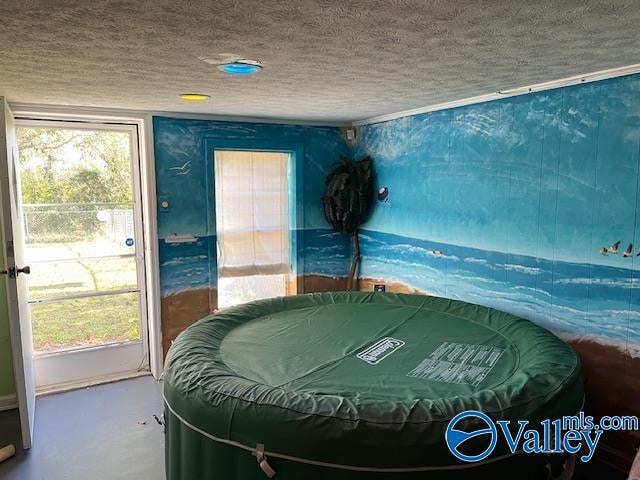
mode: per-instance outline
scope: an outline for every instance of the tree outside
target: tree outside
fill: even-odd
[[[35,351],[48,351],[139,339],[139,303],[135,294],[120,294],[75,299],[80,294],[100,293],[137,287],[135,259],[121,255],[133,254],[133,249],[124,244],[125,237],[133,237],[132,189],[130,135],[125,132],[23,127],[17,130],[27,257],[32,264],[29,293],[32,304],[32,319]],[[36,301],[53,298],[61,300],[41,302]],[[92,257],[112,256],[99,261]]]

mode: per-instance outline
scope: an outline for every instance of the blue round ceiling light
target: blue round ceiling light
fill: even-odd
[[[219,66],[219,69],[228,74],[233,75],[250,75],[258,72],[262,69],[262,65],[260,61],[256,60],[243,59],[239,59],[229,63],[223,64]]]

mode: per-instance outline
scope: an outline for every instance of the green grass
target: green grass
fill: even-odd
[[[140,339],[139,322],[138,297],[136,293],[131,293],[33,304],[31,310],[34,350],[42,352]]]
[[[137,292],[109,295],[31,303],[31,311],[34,349],[39,352],[49,352],[59,350],[135,340],[140,339],[139,304]],[[29,290],[30,299],[43,299],[62,298],[74,295],[119,290],[134,289],[136,284],[135,260],[131,257],[94,260],[80,260],[72,262],[39,262],[33,264]],[[100,255],[104,250],[101,245],[96,245],[93,252],[79,252],[80,247],[85,250],[92,245],[82,244],[43,244],[39,258],[54,258],[75,257],[81,255]],[[54,249],[56,254],[49,254]]]

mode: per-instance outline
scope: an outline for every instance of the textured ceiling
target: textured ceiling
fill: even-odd
[[[423,0],[293,0],[289,1],[191,0],[46,0],[1,0],[0,5],[0,94],[15,102],[89,106],[334,122],[346,122],[608,68],[640,63],[640,3],[636,0]],[[232,78],[197,57],[213,58],[227,52],[264,61],[265,69],[254,77]],[[185,103],[176,96],[187,91],[209,93],[212,99],[202,104]]]

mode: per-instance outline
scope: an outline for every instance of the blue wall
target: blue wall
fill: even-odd
[[[638,355],[640,348],[640,294],[637,276],[640,265],[640,225],[637,221],[640,135],[640,76],[630,76],[399,119],[362,127],[356,156],[371,155],[374,159],[379,185],[389,187],[388,202],[378,204],[363,236],[363,276],[396,280],[435,294],[492,306],[525,316],[572,339],[586,339],[617,346],[619,350]],[[634,243],[633,257],[600,254],[599,249],[621,239],[621,250]]]
[[[305,218],[299,232],[299,275],[345,276],[350,253],[346,237],[332,233],[323,217],[321,201],[326,176],[342,153],[357,158],[372,156],[379,186],[389,187],[389,199],[375,204],[373,215],[362,231],[362,277],[398,282],[429,293],[499,308],[526,317],[556,332],[572,343],[581,355],[588,382],[587,406],[596,414],[640,414],[640,285],[638,277],[640,266],[640,199],[638,195],[640,150],[640,76],[635,75],[414,116],[362,127],[355,150],[346,147],[337,128],[217,122],[154,118],[154,126],[158,197],[170,201],[170,210],[158,214],[165,342],[216,304],[214,300],[189,293],[215,289],[215,222],[210,192],[213,168],[207,145],[213,141],[243,141],[247,148],[259,148],[264,143],[302,146],[302,184],[296,201]],[[171,245],[164,240],[174,234],[198,236],[196,243]],[[631,456],[640,437],[622,439],[615,447]],[[621,240],[619,254],[601,255],[600,249]],[[311,287],[334,288],[340,284],[320,281]],[[634,255],[625,259],[621,252],[632,242]],[[188,163],[186,174],[174,169]],[[165,329],[166,323],[176,322],[175,328]]]
[[[196,289],[216,287],[215,251],[215,209],[213,203],[213,157],[210,150],[212,145],[229,145],[231,141],[237,148],[275,148],[298,150],[302,158],[296,159],[302,166],[298,180],[297,205],[303,219],[303,225],[296,225],[299,240],[300,258],[304,259],[304,248],[314,249],[321,236],[331,234],[323,215],[321,202],[324,186],[324,179],[341,154],[348,154],[348,149],[338,128],[288,125],[190,120],[160,117],[154,117],[154,140],[158,201],[158,228],[160,240],[160,276],[163,296]],[[331,275],[346,270],[348,251],[347,239],[334,239],[337,260],[333,263],[313,262],[310,267],[317,273]],[[175,235],[197,236],[197,242],[180,244],[167,244],[166,239]],[[300,262],[298,276],[305,273],[304,262]],[[170,204],[167,210],[159,205],[164,199]]]
[[[592,340],[636,356],[640,348],[640,291],[637,277],[640,264],[640,224],[637,220],[640,136],[640,76],[636,75],[510,98],[365,126],[361,129],[357,148],[350,153],[337,128],[154,118],[154,126],[158,197],[169,201],[170,209],[158,213],[163,296],[196,288],[215,288],[214,221],[211,200],[212,163],[206,150],[207,141],[243,141],[247,148],[258,148],[264,141],[285,145],[300,145],[303,150],[303,183],[297,202],[304,213],[299,252],[304,261],[297,274],[345,275],[349,253],[345,237],[330,233],[320,205],[326,175],[342,154],[373,156],[379,186],[389,187],[389,200],[377,204],[363,234],[362,276],[397,281],[434,294],[497,307],[527,317],[571,339]],[[634,256],[600,255],[599,250],[621,239],[620,251],[634,243]],[[172,234],[197,236],[197,243],[170,245],[164,240]],[[173,169],[188,163],[188,173]]]
[[[620,414],[640,415],[640,255],[640,199],[638,195],[640,150],[640,74],[409,117],[362,127],[354,157],[373,157],[378,187],[389,187],[388,200],[378,203],[362,235],[362,277],[397,282],[436,295],[478,303],[520,315],[554,331],[573,345],[580,355],[587,386],[586,409],[596,416]],[[640,440],[640,432],[616,432],[604,437],[615,463],[627,468]],[[599,250],[621,240],[619,253],[603,256]],[[621,254],[631,242],[634,246],[631,258]]]
[[[204,287],[215,288],[214,222],[210,188],[213,167],[206,148],[207,140],[244,141],[247,148],[258,148],[264,141],[285,145],[300,145],[303,150],[303,186],[297,202],[304,213],[299,255],[304,259],[297,274],[345,275],[349,254],[345,236],[331,234],[320,207],[326,175],[342,154],[373,157],[379,186],[389,187],[389,200],[377,204],[362,236],[363,260],[361,274],[365,277],[394,280],[434,294],[497,307],[527,317],[571,339],[590,339],[636,356],[640,347],[640,295],[637,270],[640,266],[640,224],[637,220],[640,136],[640,76],[635,75],[414,116],[362,127],[356,151],[349,152],[338,128],[154,118],[155,147],[158,197],[170,201],[169,210],[158,214],[163,295]],[[599,249],[621,239],[621,250],[634,243],[634,256],[600,255]],[[170,245],[163,240],[174,234],[199,237],[194,244]],[[188,163],[188,174],[172,169]]]

